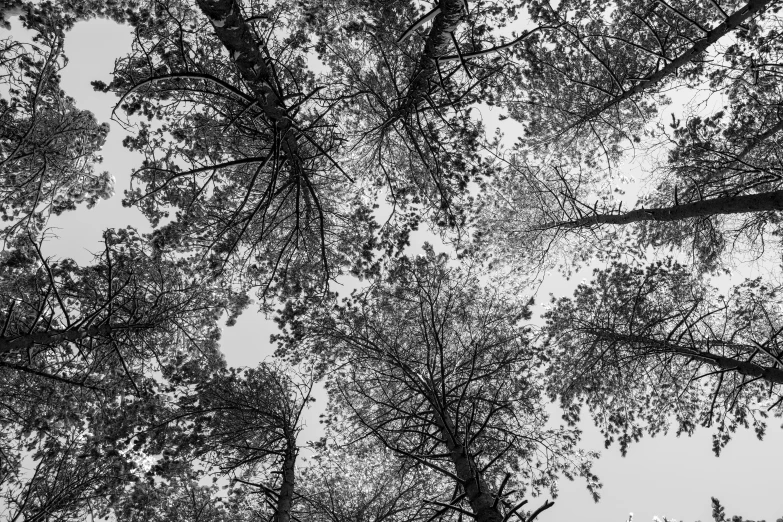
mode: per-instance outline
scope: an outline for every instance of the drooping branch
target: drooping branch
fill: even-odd
[[[243,242],[253,250],[265,249],[270,240],[278,243],[263,255],[273,256],[267,290],[278,275],[287,273],[295,253],[308,249],[317,245],[323,270],[318,280],[326,286],[331,277],[330,246],[328,242],[332,217],[330,194],[321,192],[328,189],[313,179],[314,173],[331,165],[349,180],[353,180],[340,165],[334,153],[341,142],[333,140],[326,134],[330,124],[317,124],[333,107],[311,121],[297,116],[303,105],[323,88],[317,87],[308,94],[299,91],[300,85],[291,92],[279,82],[280,71],[293,78],[307,78],[307,71],[295,61],[276,68],[273,50],[268,47],[265,37],[260,36],[244,16],[241,3],[237,0],[197,0],[197,5],[210,22],[218,40],[228,53],[229,58],[242,82],[252,94],[251,104],[269,129],[272,136],[264,136],[265,146],[273,159],[267,173],[252,176],[254,181],[270,175],[273,181],[268,187],[273,187],[278,178],[285,190],[275,195],[279,202],[266,197],[267,193],[248,186],[246,194],[262,194],[262,198],[247,219],[237,220],[238,212],[228,220],[229,224],[210,246],[229,247],[219,262],[220,270],[227,266],[230,258],[236,259]],[[291,224],[288,230],[275,231],[282,223]],[[261,233],[250,237],[255,226],[260,226]],[[227,122],[226,129],[236,122],[238,116]],[[289,204],[292,208],[290,213],[285,210]]]
[[[143,87],[157,82],[190,79],[195,79],[213,83],[238,97],[240,99],[251,102],[247,95],[235,87],[215,76],[203,73],[177,72],[179,73],[165,74],[152,77],[139,82],[128,88],[115,104],[111,114],[113,119],[117,110],[127,98],[129,96]]]
[[[142,199],[148,198],[156,193],[161,191],[171,184],[174,180],[192,175],[209,171],[215,171],[219,169],[241,165],[260,163],[265,166],[273,156],[273,152],[263,157],[249,157],[191,169],[184,171],[177,171],[151,166],[145,166],[137,170],[137,172],[142,172],[147,170],[160,172],[169,175],[161,184],[149,190],[137,199],[129,200],[130,203],[135,203]]]
[[[44,372],[26,366],[5,362],[0,359],[0,367],[5,367],[16,371],[33,375],[46,379],[66,384],[70,386],[78,387],[101,392],[106,392],[103,388],[91,385],[85,382],[65,378],[52,373]]]

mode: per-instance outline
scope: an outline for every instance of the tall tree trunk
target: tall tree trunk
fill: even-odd
[[[281,147],[291,161],[297,164],[300,157],[297,138],[298,134],[293,127],[293,122],[283,101],[283,93],[279,93],[274,84],[274,75],[261,50],[266,47],[261,43],[257,42],[250,27],[242,17],[241,9],[236,0],[197,0],[198,6],[209,19],[219,40],[227,50],[238,71],[255,95],[260,108],[281,136]]]
[[[295,468],[297,453],[296,436],[289,436],[287,443],[283,465],[282,481],[276,509],[276,522],[290,522],[295,483]]]
[[[464,6],[464,0],[439,0],[440,10],[435,17],[426,39],[424,48],[406,94],[391,119],[395,120],[406,117],[416,110],[418,105],[424,98],[428,85],[429,79],[436,74],[439,58],[445,56],[453,44],[452,37],[462,19]]]
[[[548,229],[557,228],[573,229],[605,224],[623,225],[636,222],[653,221],[674,221],[698,217],[704,217],[714,215],[735,214],[783,210],[783,190],[741,196],[714,198],[696,202],[672,206],[646,209],[638,209],[619,214],[601,214],[597,213],[574,220],[549,223],[540,228]]]
[[[243,18],[237,0],[197,0],[198,5],[210,21],[218,38],[227,50],[238,71],[253,93],[259,106],[273,127],[288,165],[290,174],[297,186],[297,199],[300,193],[306,219],[309,224],[311,210],[316,214],[320,235],[320,253],[324,270],[325,280],[329,280],[329,264],[325,234],[325,217],[318,193],[312,182],[310,171],[304,163],[316,156],[327,157],[346,178],[353,181],[323,147],[295,124],[284,102],[285,93],[278,91],[271,61],[266,60],[269,53],[264,42],[257,41],[250,27]],[[312,146],[301,146],[300,136]],[[299,226],[299,201],[297,201],[297,230]],[[298,240],[293,250],[300,249]],[[266,50],[266,57],[260,49]],[[314,146],[317,152],[311,151]]]
[[[481,478],[474,458],[468,454],[464,444],[453,424],[452,420],[442,413],[442,409],[434,404],[437,413],[436,417],[443,439],[450,453],[450,457],[455,469],[457,477],[461,480],[469,503],[474,516],[477,522],[503,522],[503,517],[494,502],[494,497],[488,490]]]
[[[590,331],[595,336],[606,340],[631,344],[641,344],[655,348],[660,353],[672,353],[688,358],[705,362],[719,370],[730,370],[746,376],[762,379],[772,384],[783,384],[783,369],[763,366],[754,363],[720,355],[678,344],[645,336],[624,334],[603,330]],[[748,345],[747,349],[754,349]],[[716,342],[716,346],[720,345]]]
[[[632,87],[582,116],[577,122],[569,127],[572,128],[585,123],[595,118],[607,110],[632,97],[645,91],[666,78],[676,73],[679,68],[691,61],[722,37],[735,29],[756,14],[761,12],[774,2],[771,0],[751,0],[744,6],[728,17],[720,24],[708,32],[691,47],[679,56],[668,63],[663,67],[641,80]]]

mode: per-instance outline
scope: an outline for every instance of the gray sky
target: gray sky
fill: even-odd
[[[633,511],[635,521],[650,521],[655,514],[689,522],[711,520],[710,496],[720,497],[729,514],[740,514],[754,520],[765,519],[770,522],[783,515],[783,496],[780,492],[778,471],[783,460],[783,431],[779,429],[780,419],[771,419],[769,433],[762,444],[749,432],[738,433],[719,459],[712,454],[709,430],[700,430],[694,437],[677,439],[674,435],[648,439],[631,446],[628,457],[621,458],[617,447],[604,451],[600,434],[589,424],[583,423],[585,449],[601,450],[603,455],[594,469],[604,484],[601,503],[594,504],[582,482],[562,481],[556,505],[541,516],[541,522],[624,522]],[[142,160],[121,146],[125,134],[118,124],[112,122],[109,136],[103,151],[103,168],[116,177],[116,195],[110,200],[101,202],[90,211],[83,207],[52,220],[58,236],[46,245],[46,254],[87,262],[91,252],[100,252],[101,233],[105,228],[132,225],[143,231],[150,229],[138,210],[122,208],[122,191],[128,187],[131,170]],[[108,121],[115,99],[113,95],[94,92],[89,83],[94,79],[109,80],[114,60],[125,52],[131,42],[129,29],[104,19],[79,24],[67,37],[65,50],[71,62],[62,74],[62,87],[82,108],[94,111],[99,121]],[[268,340],[274,324],[251,309],[242,316],[235,327],[224,330],[222,348],[230,366],[252,366],[273,352]],[[570,294],[576,283],[554,275],[538,293],[542,297],[551,292],[558,296]],[[302,436],[302,442],[319,437],[317,417],[326,401],[321,392],[308,418],[309,425]]]

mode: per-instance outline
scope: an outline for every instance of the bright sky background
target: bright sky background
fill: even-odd
[[[632,511],[636,522],[649,522],[656,514],[690,522],[711,522],[710,496],[720,497],[729,514],[740,514],[752,520],[765,519],[772,522],[783,515],[783,495],[780,490],[780,467],[783,462],[783,430],[779,429],[781,419],[771,419],[769,433],[762,444],[749,432],[739,433],[718,459],[712,454],[710,432],[702,429],[692,438],[660,437],[632,445],[626,458],[621,457],[616,446],[604,451],[600,434],[588,423],[583,423],[585,449],[602,450],[603,455],[594,468],[604,484],[601,503],[594,504],[582,482],[563,481],[554,507],[541,516],[541,522],[625,522]],[[89,262],[92,252],[100,252],[101,232],[106,228],[133,225],[142,232],[150,229],[138,210],[121,207],[122,191],[128,188],[131,172],[142,160],[121,146],[125,134],[117,123],[111,122],[111,131],[103,151],[103,168],[115,176],[117,195],[88,211],[84,206],[51,221],[58,237],[48,242],[44,250],[48,255],[73,258],[80,262]],[[62,86],[66,93],[76,99],[77,106],[95,113],[99,121],[107,121],[116,98],[111,94],[95,93],[89,81],[100,79],[109,82],[114,60],[124,54],[131,41],[130,30],[104,19],[79,24],[67,37],[65,49],[70,62],[62,75]],[[272,354],[273,348],[268,341],[274,327],[273,323],[251,309],[242,316],[235,327],[223,330],[222,349],[230,366],[252,366]],[[579,273],[572,282],[554,274],[539,291],[539,302],[551,292],[557,297],[570,295],[579,280],[588,275]],[[301,437],[303,443],[319,438],[318,417],[326,401],[322,391],[308,417],[308,425]],[[544,499],[533,499],[529,505],[537,507]]]

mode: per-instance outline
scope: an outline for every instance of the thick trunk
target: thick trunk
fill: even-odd
[[[623,225],[636,222],[651,221],[673,221],[714,215],[747,213],[783,210],[783,190],[732,197],[714,198],[696,202],[672,206],[646,209],[638,209],[619,214],[594,214],[575,220],[550,223],[543,228],[560,228],[573,229],[605,224]]]
[[[476,521],[481,522],[502,522],[503,517],[494,502],[494,498],[481,479],[474,459],[467,453],[464,444],[450,419],[439,415],[437,419],[442,436],[450,453],[450,457],[458,477],[462,481],[467,498]]]
[[[440,11],[435,17],[425,42],[425,46],[405,97],[401,102],[392,119],[404,118],[411,114],[423,99],[428,87],[429,79],[436,74],[439,58],[446,56],[453,44],[452,35],[457,28],[463,16],[464,0],[440,0]]]
[[[295,483],[295,468],[297,453],[296,439],[289,439],[283,463],[282,476],[282,483],[279,494],[276,510],[276,522],[290,522]]]
[[[735,371],[739,374],[755,378],[759,378],[773,384],[783,384],[783,370],[776,367],[766,367],[750,362],[715,354],[674,343],[645,336],[630,335],[611,332],[601,330],[590,332],[598,337],[608,340],[633,344],[641,344],[655,348],[658,352],[673,353],[708,363],[717,369]]]
[[[666,78],[676,73],[679,68],[691,61],[722,37],[735,29],[756,14],[761,12],[774,1],[772,0],[751,0],[743,7],[728,17],[720,24],[710,31],[685,52],[654,73],[646,77],[624,92],[592,110],[580,118],[572,127],[578,126],[595,118],[607,110],[632,97],[645,91]]]

